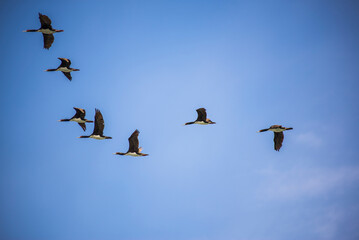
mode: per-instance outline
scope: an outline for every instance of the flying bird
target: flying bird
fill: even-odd
[[[86,131],[86,122],[88,123],[92,123],[94,122],[86,119],[85,120],[86,111],[84,109],[73,107],[76,111],[76,114],[70,119],[62,119],[58,121],[63,122],[73,121],[76,122],[81,126],[84,131]]]
[[[129,148],[127,152],[125,153],[117,152],[113,154],[118,155],[122,155],[138,157],[143,156],[148,156],[148,154],[141,153],[142,149],[142,147],[139,148],[139,141],[138,139],[139,131],[136,129],[129,138],[128,140],[129,142]]]
[[[274,149],[277,151],[279,151],[282,146],[282,145],[284,138],[284,134],[283,132],[287,130],[291,130],[294,128],[287,128],[283,127],[280,125],[273,125],[269,128],[260,130],[258,132],[272,131],[274,132]]]
[[[204,108],[200,108],[196,110],[198,115],[197,120],[193,122],[189,122],[185,123],[185,125],[196,124],[206,125],[211,124],[216,124],[216,123],[211,121],[211,120],[207,118],[206,109]]]
[[[100,111],[101,110],[95,109],[96,113],[95,114],[95,118],[94,129],[92,134],[88,136],[81,136],[78,138],[91,138],[99,140],[110,139],[112,139],[112,137],[105,136],[103,135],[104,125],[104,120],[102,115]]]
[[[54,38],[53,34],[56,33],[65,31],[63,30],[57,30],[52,28],[51,21],[49,17],[40,13],[39,12],[39,17],[41,25],[41,28],[37,29],[26,30],[23,32],[41,32],[43,35],[44,43],[44,47],[45,49],[49,49],[53,43],[54,42]]]
[[[78,69],[70,68],[71,62],[69,59],[65,58],[57,58],[62,61],[59,67],[55,69],[49,69],[45,70],[46,72],[55,71],[61,71],[71,82],[72,78],[71,73],[73,71],[80,71],[80,69]]]

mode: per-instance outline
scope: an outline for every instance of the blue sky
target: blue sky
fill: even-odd
[[[359,5],[356,1],[78,1],[1,1],[0,6],[0,22],[2,30],[0,37],[1,63],[0,100],[2,104],[2,126],[0,174],[0,239],[63,239],[196,240],[248,240],[359,239],[359,212],[358,113]],[[112,140],[77,139],[84,134],[78,124],[56,122],[74,115],[73,107],[86,108],[88,119],[93,119],[95,108],[99,108],[104,116],[106,136],[113,136]],[[49,51],[43,49],[41,33],[25,33],[21,31],[40,27],[38,11],[52,18],[53,28],[65,30],[55,35],[55,41]],[[139,143],[150,156],[144,158],[118,157],[111,153],[128,150],[128,136],[136,129],[140,130]],[[281,152],[273,151],[273,134],[255,132],[274,124],[295,128],[286,133]],[[72,73],[73,81],[69,82],[61,73],[42,71],[59,65],[58,57],[70,58],[74,67],[82,71]],[[182,126],[186,122],[196,120],[195,108],[206,107],[209,118],[218,124],[209,126]],[[88,124],[87,133],[91,133],[94,125]]]

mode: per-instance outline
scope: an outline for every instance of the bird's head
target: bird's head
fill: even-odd
[[[79,136],[81,137],[77,137],[80,138],[89,138],[89,136]]]

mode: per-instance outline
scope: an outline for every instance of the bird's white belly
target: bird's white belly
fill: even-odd
[[[73,121],[79,123],[85,123],[85,121],[80,118],[74,118],[69,121]]]
[[[91,135],[90,138],[97,139],[98,140],[102,140],[106,138],[99,136],[101,135]]]
[[[52,34],[56,32],[49,29],[40,29],[39,32],[41,32],[45,34]]]
[[[195,124],[206,125],[207,125],[209,124],[203,121],[196,121]]]
[[[57,71],[67,72],[71,72],[73,71],[65,67],[61,67],[57,69],[59,70]]]
[[[125,155],[137,157],[140,156],[135,152],[129,152]]]
[[[277,132],[282,132],[286,130],[284,129],[269,129],[270,131]]]

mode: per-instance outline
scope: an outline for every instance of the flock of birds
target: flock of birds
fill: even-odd
[[[49,49],[54,41],[53,33],[63,32],[63,30],[57,30],[52,28],[51,21],[49,17],[40,13],[39,12],[39,17],[41,25],[39,29],[26,30],[23,32],[40,32],[43,34],[44,46],[45,49]],[[112,139],[112,137],[106,136],[103,135],[104,127],[104,119],[99,109],[95,109],[95,116],[94,129],[92,134],[87,136],[81,136],[78,138],[91,138],[99,140]],[[139,145],[138,137],[140,132],[136,129],[129,138],[129,150],[125,153],[117,152],[113,154],[119,155],[136,156],[136,157],[143,156],[148,156],[148,154],[141,153],[142,149]],[[261,130],[257,132],[274,131],[274,150],[279,151],[282,146],[284,138],[283,132],[294,128],[286,128],[279,125],[273,125],[269,128]],[[78,123],[85,132],[86,130],[86,123],[93,123],[93,121],[85,119],[86,111],[83,109],[74,107],[76,113],[71,119],[62,119],[58,121],[65,122],[72,121]],[[76,71],[80,69],[70,68],[71,62],[68,58],[58,58],[61,62],[60,66],[55,69],[47,69],[46,72],[56,71],[60,71],[71,81],[72,79],[71,72]],[[204,125],[214,124],[216,123],[207,118],[206,108],[200,108],[196,110],[198,115],[197,119],[194,121],[185,123],[185,125],[197,124]]]

